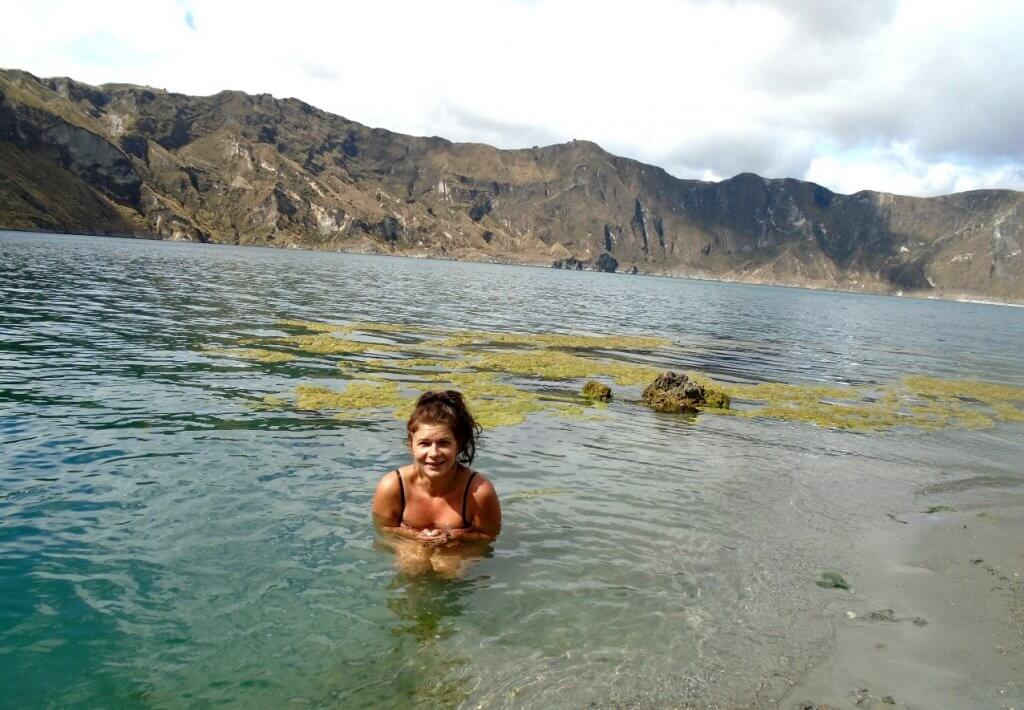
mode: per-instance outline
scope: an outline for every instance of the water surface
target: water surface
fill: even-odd
[[[813,584],[822,570],[841,570],[852,539],[890,513],[939,502],[962,481],[998,481],[981,492],[1021,486],[1022,424],[1001,422],[982,430],[845,432],[768,419],[666,416],[638,408],[628,387],[598,422],[532,414],[523,425],[488,430],[478,461],[505,501],[505,531],[490,555],[459,581],[405,578],[375,544],[367,509],[376,478],[405,461],[403,424],[384,411],[346,422],[322,413],[256,409],[253,402],[304,383],[339,382],[338,357],[311,357],[275,366],[210,357],[202,348],[275,332],[276,319],[397,322],[443,329],[655,335],[674,342],[668,350],[619,356],[678,370],[699,370],[721,380],[880,385],[908,374],[974,378],[1023,386],[1024,310],[994,306],[479,264],[80,237],[0,233],[0,686],[12,706],[391,706],[412,701],[432,705],[665,705],[768,702],[828,649],[830,593]]]

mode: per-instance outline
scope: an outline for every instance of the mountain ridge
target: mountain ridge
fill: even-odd
[[[576,140],[551,146],[503,150],[480,143],[456,143],[440,137],[410,136],[360,124],[296,99],[226,90],[203,98],[127,84],[87,85],[66,77],[42,79],[18,70],[0,70],[0,228],[106,234],[560,266],[871,292],[1024,302],[1024,193],[1007,190],[979,190],[923,199],[867,190],[843,196],[814,183],[742,173],[720,182],[679,179],[657,166],[614,155],[590,141]]]

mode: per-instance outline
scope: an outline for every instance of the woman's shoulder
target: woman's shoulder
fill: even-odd
[[[490,479],[483,473],[476,470],[471,470],[471,479],[469,482],[469,494],[475,498],[484,497],[497,496],[496,491]]]
[[[399,495],[400,483],[399,477],[395,472],[402,470],[399,468],[389,470],[381,476],[377,485],[377,489],[378,494],[389,494],[393,493],[395,496]]]

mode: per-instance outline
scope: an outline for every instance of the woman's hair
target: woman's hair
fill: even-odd
[[[414,409],[407,423],[409,441],[417,428],[422,424],[446,426],[451,431],[459,446],[458,461],[468,465],[473,461],[481,432],[480,428],[469,411],[461,394],[454,390],[424,392],[418,399]]]

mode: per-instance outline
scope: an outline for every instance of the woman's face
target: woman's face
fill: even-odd
[[[420,473],[431,479],[443,478],[450,474],[457,469],[458,443],[449,428],[443,425],[421,424],[410,434],[410,450],[416,467]]]

